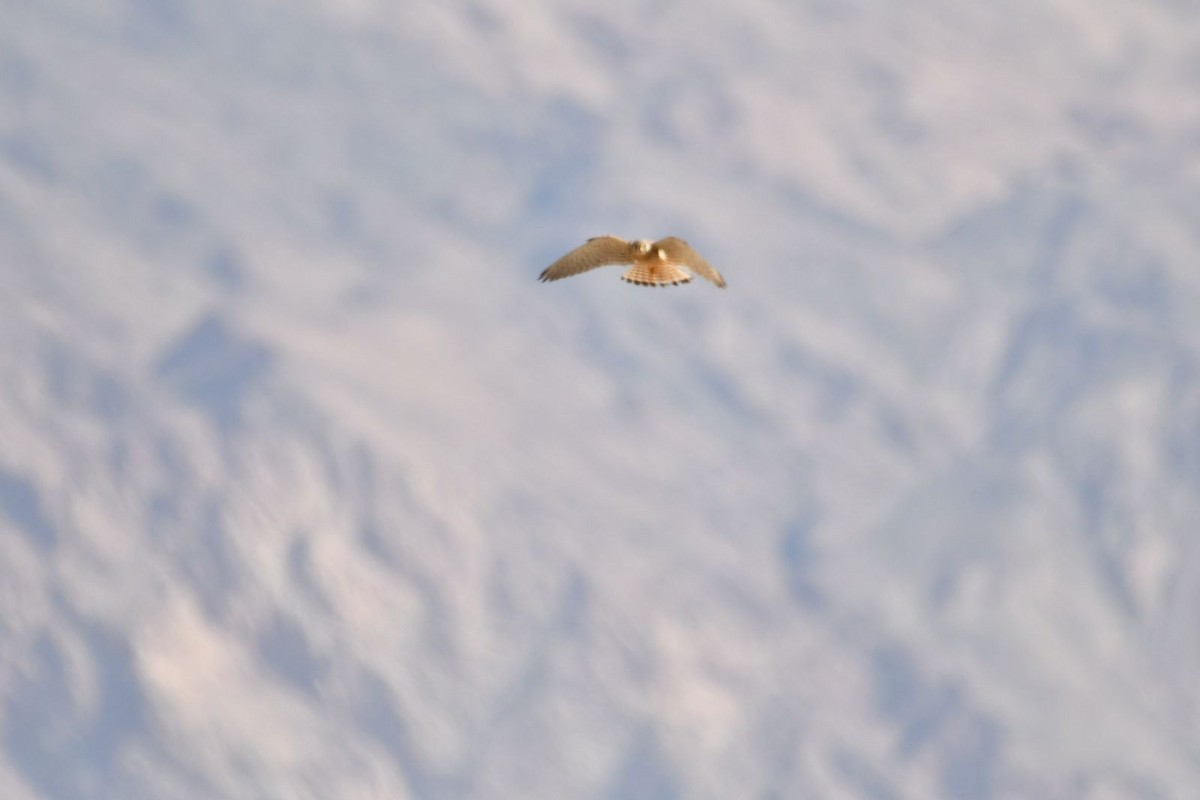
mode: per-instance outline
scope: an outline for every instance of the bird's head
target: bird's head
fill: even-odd
[[[648,240],[635,240],[634,246],[639,255],[645,255],[649,254],[652,248],[652,242]]]

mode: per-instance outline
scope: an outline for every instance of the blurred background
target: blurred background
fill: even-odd
[[[1197,797],[1200,750],[1200,10],[1179,0],[836,1],[506,0],[0,0],[0,794],[5,798],[583,798],[1144,799]],[[623,284],[613,268],[542,286],[537,273],[588,236],[686,237],[730,282],[652,291]]]

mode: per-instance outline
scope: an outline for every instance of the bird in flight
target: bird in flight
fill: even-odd
[[[624,281],[643,286],[660,286],[684,284],[691,281],[694,273],[724,289],[725,282],[722,276],[684,240],[674,237],[667,237],[654,242],[646,240],[627,241],[618,237],[606,235],[589,239],[586,243],[563,256],[543,271],[538,279],[544,282],[569,277],[601,266],[612,265],[632,265],[620,278]]]

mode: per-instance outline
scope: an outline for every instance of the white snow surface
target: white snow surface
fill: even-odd
[[[0,797],[9,798],[589,798],[1142,799],[1196,797],[1200,776],[1200,10],[1183,0],[1009,0],[1002,2],[515,0],[20,0],[0,3]],[[540,269],[589,235],[684,236],[727,276],[729,287],[632,288],[613,269],[539,285]]]

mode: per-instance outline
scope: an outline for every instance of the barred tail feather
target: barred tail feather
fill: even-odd
[[[692,278],[691,274],[675,265],[663,262],[637,262],[621,276],[621,280],[638,285],[649,286],[660,286],[684,284],[690,282]]]

